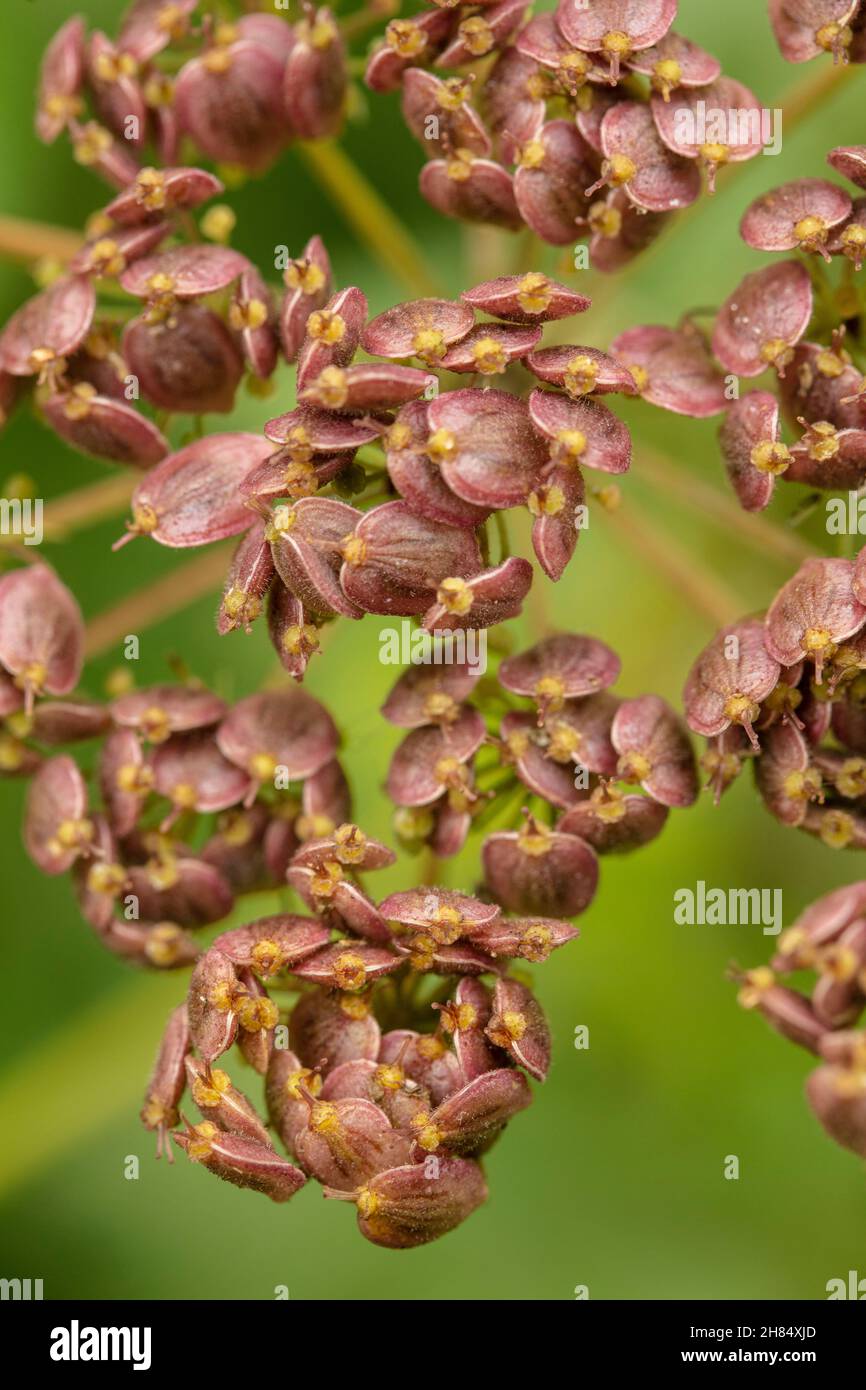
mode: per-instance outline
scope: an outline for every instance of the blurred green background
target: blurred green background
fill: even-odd
[[[430,1247],[397,1255],[365,1244],[344,1204],[326,1203],[313,1183],[283,1209],[219,1183],[185,1161],[157,1164],[136,1115],[164,1017],[185,988],[182,976],[138,975],[104,952],[77,914],[67,882],[42,878],[20,851],[21,783],[0,787],[3,835],[4,1043],[0,1060],[2,1275],[44,1278],[46,1297],[262,1299],[287,1284],[292,1299],[570,1299],[580,1284],[595,1298],[823,1298],[827,1279],[866,1269],[866,1186],[862,1164],[824,1139],[801,1096],[809,1060],[738,1008],[724,969],[731,959],[757,965],[773,946],[756,927],[675,926],[672,893],[701,879],[715,886],[783,887],[788,922],[813,898],[862,872],[859,861],[778,827],[759,807],[748,776],[716,808],[705,793],[693,811],[674,814],[660,842],[624,860],[604,860],[599,895],[580,923],[582,938],[534,973],[556,1039],[552,1076],[488,1158],[491,1201],[460,1230]],[[689,664],[714,629],[685,582],[665,573],[643,551],[648,543],[733,594],[742,611],[763,607],[794,565],[737,536],[712,503],[690,504],[679,485],[663,489],[641,477],[641,448],[654,448],[725,498],[714,426],[663,415],[639,403],[624,411],[635,432],[635,468],[623,485],[625,528],[598,509],[559,588],[536,580],[555,623],[601,636],[623,655],[622,694],[655,689],[676,702]],[[785,139],[782,155],[720,178],[720,190],[619,281],[579,273],[572,281],[600,298],[580,326],[581,340],[605,347],[615,333],[636,322],[673,322],[686,309],[717,304],[761,258],[740,243],[735,226],[756,193],[789,177],[822,173],[827,147],[864,140],[863,74],[833,86],[811,116]],[[61,142],[45,151],[30,132],[39,53],[60,23],[78,8],[62,0],[5,0],[6,40],[0,48],[0,205],[6,214],[76,227],[108,196]],[[415,191],[420,154],[399,121],[396,98],[362,98],[344,147],[419,240],[436,279],[449,293],[512,264],[526,249],[505,235],[468,234],[430,213]],[[377,311],[406,294],[347,225],[293,151],[268,176],[230,195],[239,217],[236,245],[266,265],[280,242],[296,253],[314,230],[325,236],[340,283],[361,283]],[[328,702],[342,728],[360,823],[387,839],[390,815],[380,787],[396,734],[376,713],[395,672],[379,664],[376,622],[343,623],[309,673],[309,688]],[[770,107],[827,75],[827,59],[797,70],[780,61],[760,0],[681,0],[678,28],[711,50]],[[139,682],[164,678],[166,654],[181,653],[195,672],[231,698],[250,692],[274,669],[266,632],[217,639],[212,595],[143,632]],[[100,524],[45,552],[91,616],[189,559],[140,541],[112,556],[119,521]],[[46,499],[107,475],[107,469],[77,457],[22,411],[0,439],[3,478],[26,471]],[[292,401],[288,376],[268,403],[242,395],[233,424],[253,429]],[[0,320],[31,291],[24,269],[1,265]],[[89,21],[112,32],[121,8],[117,0],[86,0]],[[473,850],[446,868],[448,882],[470,888],[478,871]],[[88,665],[83,688],[98,694],[120,648]],[[413,865],[405,860],[374,885],[384,892],[409,883]],[[773,512],[784,519],[797,497],[783,488]],[[139,1181],[123,1179],[126,1155],[141,1157]],[[726,1155],[740,1158],[740,1180],[724,1180]],[[590,1029],[590,1050],[574,1050],[574,1029]],[[545,249],[541,268],[554,269],[561,258]]]

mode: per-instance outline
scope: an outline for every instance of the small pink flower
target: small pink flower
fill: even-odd
[[[745,377],[756,377],[772,365],[782,377],[793,358],[793,349],[806,332],[812,313],[812,286],[808,271],[800,262],[785,261],[748,274],[722,307],[716,321],[712,339],[713,351],[726,370]]]

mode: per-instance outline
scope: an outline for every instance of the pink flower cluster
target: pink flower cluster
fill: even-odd
[[[611,692],[621,670],[618,655],[596,638],[560,633],[500,662],[497,677],[483,676],[464,665],[410,667],[399,679],[381,711],[390,722],[409,731],[393,755],[385,788],[398,809],[395,826],[404,844],[428,844],[439,857],[456,854],[472,827],[489,829],[481,848],[486,890],[508,910],[571,917],[587,909],[598,886],[598,854],[629,851],[652,841],[662,830],[670,808],[690,806],[697,794],[697,774],[691,741],[680,719],[660,697],[651,694],[625,700]],[[491,822],[504,817],[519,827],[491,829]],[[529,796],[536,810],[520,809]]]
[[[862,1158],[866,1158],[866,1031],[857,1028],[866,1004],[866,883],[858,881],[829,893],[810,905],[779,938],[777,954],[770,965],[735,974],[741,985],[740,1000],[745,1008],[757,1009],[780,1035],[818,1056],[819,1064],[806,1081],[806,1100],[830,1138]],[[784,978],[799,972],[810,972],[815,980],[808,995],[787,985]]]
[[[189,141],[206,159],[255,172],[267,167],[293,139],[315,139],[335,134],[342,127],[347,83],[346,53],[339,27],[328,9],[309,6],[293,25],[278,14],[249,13],[230,23],[217,22],[207,14],[196,27],[192,17],[199,0],[133,0],[123,19],[115,42],[98,29],[88,34],[84,20],[77,15],[66,22],[54,37],[43,59],[36,118],[37,136],[47,144],[68,133],[76,160],[119,189],[135,181],[150,149],[159,165],[175,165],[182,144]]]
[[[40,871],[51,876],[70,872],[82,915],[109,950],[140,964],[167,968],[190,963],[199,951],[188,930],[224,919],[240,894],[282,886],[290,859],[303,841],[328,833],[350,816],[350,794],[337,754],[338,733],[329,715],[315,699],[294,687],[252,695],[231,706],[195,681],[131,690],[105,703],[73,694],[82,666],[84,629],[75,599],[45,564],[34,564],[0,578],[0,707],[6,724],[0,743],[0,770],[30,779],[24,819],[25,849]],[[100,742],[92,773],[86,775],[64,747]]]
[[[843,187],[822,178],[802,178],[763,194],[746,209],[739,231],[747,245],[763,251],[798,251],[821,260],[784,260],[748,274],[719,309],[709,342],[697,325],[688,319],[676,330],[650,324],[625,331],[612,345],[612,353],[628,368],[644,399],[657,406],[698,419],[725,412],[718,439],[728,477],[745,511],[760,511],[771,502],[777,479],[827,491],[858,490],[866,479],[866,379],[854,360],[857,344],[846,345],[846,326],[858,312],[857,290],[851,279],[866,259],[866,197],[853,198]],[[859,189],[866,189],[866,146],[835,148],[827,161]],[[739,392],[739,379],[755,379],[772,370],[776,375],[771,387]],[[835,260],[844,266],[844,281],[834,288],[821,265]],[[783,440],[783,420],[801,434],[789,444]]]
[[[711,192],[718,166],[754,157],[760,150],[761,109],[755,95],[738,82],[722,75],[718,61],[672,29],[678,0],[560,0],[555,12],[525,19],[526,7],[515,0],[502,0],[483,8],[440,4],[411,19],[393,19],[367,65],[366,81],[376,91],[402,90],[403,118],[429,156],[420,176],[421,193],[439,211],[451,217],[514,229],[527,226],[550,245],[567,245],[589,236],[592,263],[602,270],[614,271],[635,257],[658,235],[671,214],[693,203],[701,193],[701,165],[706,169]],[[700,117],[709,110],[718,124],[710,128]]]
[[[242,433],[208,435],[159,461],[132,494],[132,520],[121,543],[142,534],[170,547],[197,546],[241,533],[218,620],[220,631],[252,625],[267,594],[270,637],[287,671],[300,679],[317,644],[319,626],[337,615],[356,620],[366,613],[420,617],[427,629],[487,628],[517,614],[533,579],[530,562],[509,554],[500,538],[498,562],[491,565],[488,521],[494,513],[525,505],[533,516],[532,541],[539,563],[550,579],[560,579],[577,545],[586,498],[582,467],[619,475],[631,465],[630,433],[598,396],[637,389],[628,372],[593,346],[540,346],[544,323],[585,311],[590,301],[538,272],[476,285],[457,300],[428,299],[406,302],[370,318],[364,293],[354,286],[331,294],[328,261],[320,241],[314,238],[298,263],[279,315],[282,348],[297,364],[296,407],[266,423],[263,437]],[[243,275],[236,254],[219,248],[183,247],[132,264],[126,285],[145,296],[180,295],[212,292],[216,279]],[[182,314],[213,312],[190,307],[188,298],[154,329],[147,310],[138,324],[153,340],[153,370],[165,370],[165,340]],[[268,342],[270,368],[276,355],[276,331],[263,322],[248,333]],[[142,389],[151,395],[149,361],[138,358]]]
[[[764,618],[748,618],[720,630],[692,667],[684,692],[685,714],[691,729],[711,740],[703,762],[717,798],[739,774],[745,761],[752,762],[757,788],[767,809],[780,823],[802,829],[832,847],[857,849],[866,846],[866,623],[866,549],[852,562],[842,558],[809,558],[777,594]]]
[[[171,1014],[141,1114],[146,1128],[158,1131],[160,1152],[169,1132],[192,1160],[227,1181],[285,1203],[310,1177],[322,1185],[325,1196],[355,1203],[360,1232],[372,1242],[392,1249],[418,1246],[451,1231],[486,1199],[487,1189],[479,1159],[532,1097],[525,1073],[543,1082],[550,1063],[550,1030],[531,988],[508,971],[512,959],[539,961],[578,933],[560,921],[503,917],[497,905],[447,889],[421,888],[392,894],[376,907],[359,886],[359,875],[393,863],[393,853],[349,824],[330,836],[308,841],[293,858],[288,879],[316,912],[316,916],[273,915],[222,933],[199,959],[192,974],[187,1001]],[[266,1112],[263,1116],[215,1062],[234,1047],[264,1080]],[[186,1088],[203,1119],[193,1125],[178,1110]],[[268,1124],[295,1163],[278,1155]]]

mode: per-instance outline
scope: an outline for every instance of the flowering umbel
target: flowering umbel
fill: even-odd
[[[349,788],[337,757],[338,733],[323,705],[294,686],[249,696],[231,706],[194,679],[137,689],[132,686],[104,703],[75,693],[83,656],[83,626],[76,602],[49,567],[39,564],[10,572],[0,580],[0,682],[4,727],[0,742],[0,771],[29,779],[24,820],[24,845],[36,866],[46,875],[70,874],[82,915],[108,950],[141,965],[167,969],[189,964],[199,953],[191,931],[226,918],[240,895],[284,885],[287,866],[299,844],[330,833],[350,815]],[[70,750],[98,743],[97,757],[79,763]]]
[[[248,13],[231,22],[194,18],[200,0],[133,0],[122,20],[116,40],[97,30],[88,34],[83,20],[76,16],[65,23],[52,40],[43,61],[36,117],[37,135],[50,144],[66,131],[76,160],[121,189],[143,172],[151,183],[150,209],[155,212],[174,204],[165,180],[147,162],[148,151],[156,165],[173,166],[181,146],[193,146],[198,154],[228,168],[257,172],[270,164],[293,140],[321,138],[335,134],[343,123],[348,83],[346,52],[340,26],[328,8],[309,5],[295,24],[278,13]]]
[[[605,272],[621,268],[655,238],[673,213],[692,204],[701,193],[700,167],[705,168],[711,192],[719,165],[754,157],[761,147],[761,111],[755,95],[722,72],[717,60],[673,29],[678,0],[560,0],[554,13],[533,14],[512,0],[481,9],[442,4],[437,8],[391,21],[367,65],[366,81],[375,92],[401,90],[404,120],[429,157],[420,174],[421,193],[440,212],[463,221],[489,223],[511,230],[526,226],[547,243],[564,246],[588,238],[592,263]],[[712,129],[700,113],[713,112]]]
[[[224,433],[199,438],[150,467],[132,495],[132,518],[117,547],[140,535],[175,548],[240,536],[217,620],[220,632],[249,628],[267,605],[269,633],[285,670],[301,680],[323,625],[339,616],[357,620],[366,613],[417,617],[427,630],[485,629],[519,613],[533,576],[529,561],[510,554],[504,531],[488,525],[494,514],[524,506],[533,517],[532,542],[539,565],[553,581],[562,578],[586,521],[588,489],[583,469],[619,475],[631,465],[629,432],[600,396],[637,391],[630,373],[594,346],[541,346],[544,324],[586,311],[590,301],[538,271],[481,283],[454,300],[431,298],[405,302],[371,317],[364,292],[355,287],[331,292],[328,258],[316,238],[294,266],[272,330],[296,361],[296,405],[266,422],[263,435]],[[213,314],[194,300],[249,274],[243,259],[225,248],[180,247],[132,264],[125,284],[152,305],[136,324],[145,338],[181,326],[187,313]],[[164,347],[153,341],[153,368],[165,383]]]
[[[722,629],[693,665],[683,695],[689,727],[709,740],[703,763],[717,799],[750,761],[756,784],[766,809],[782,824],[800,828],[834,849],[866,846],[866,743],[864,739],[864,670],[866,666],[866,586],[864,580],[865,551],[855,560],[817,557],[806,560],[776,595],[764,618],[748,618]]]
[[[625,331],[612,345],[612,353],[629,369],[643,397],[654,406],[697,418],[724,413],[718,437],[726,473],[742,507],[751,513],[765,509],[773,498],[777,480],[805,485],[813,491],[858,491],[866,480],[866,382],[845,342],[859,320],[860,296],[855,279],[866,258],[866,199],[825,178],[804,177],[769,191],[747,207],[739,228],[744,242],[759,251],[800,253],[800,258],[777,261],[748,274],[719,309],[710,335],[688,316],[677,329],[646,325]],[[848,146],[831,149],[827,162],[857,188],[866,189],[866,146]],[[741,392],[742,379],[756,384]]]
[[[465,664],[413,666],[400,677],[382,709],[387,720],[408,731],[392,757],[385,788],[396,806],[395,828],[405,846],[415,849],[426,844],[441,858],[456,854],[473,828],[486,831],[481,853],[486,887],[495,899],[512,912],[572,917],[584,911],[593,899],[598,881],[598,855],[631,850],[651,841],[661,832],[671,808],[689,806],[697,796],[697,773],[689,735],[672,709],[656,694],[624,699],[610,690],[621,670],[618,655],[596,638],[562,632],[500,662],[497,674],[481,674]]]
[[[392,863],[393,853],[348,822],[298,848],[287,876],[315,914],[268,916],[219,934],[195,965],[186,1002],[171,1014],[140,1117],[164,1147],[168,1134],[192,1159],[226,1180],[284,1203],[311,1178],[322,1186],[325,1196],[354,1203],[360,1232],[373,1243],[395,1249],[422,1245],[453,1230],[487,1198],[482,1159],[512,1117],[532,1103],[526,1074],[543,1082],[550,1063],[550,1032],[540,1005],[521,973],[509,973],[513,959],[540,960],[578,934],[564,921],[503,916],[497,904],[448,889],[426,887],[392,894],[376,905],[360,884],[364,874]],[[264,1097],[261,1113],[224,1068],[224,1059],[234,1047],[262,1078]],[[186,1090],[201,1119],[197,1121],[180,1111]],[[279,1156],[277,1141],[291,1158]]]

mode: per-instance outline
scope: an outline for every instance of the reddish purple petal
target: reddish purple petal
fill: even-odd
[[[486,1036],[497,1046],[505,1050],[516,1064],[524,1068],[537,1080],[544,1081],[550,1066],[551,1042],[550,1031],[542,1010],[530,989],[516,980],[504,978],[497,981],[494,990],[492,1015],[485,1029]]]
[[[332,277],[328,253],[320,237],[314,236],[308,242],[299,258],[290,262],[283,274],[286,290],[280,313],[280,333],[284,355],[290,363],[295,361],[305,336],[307,321],[311,313],[324,307],[330,297]]]
[[[468,305],[450,300],[423,299],[401,303],[370,320],[361,336],[361,345],[366,352],[379,356],[398,358],[418,357],[431,365],[441,362],[450,346],[464,338],[474,326],[474,314]]]
[[[722,307],[717,318],[712,339],[713,351],[726,370],[741,376],[755,377],[774,365],[782,374],[792,358],[792,349],[806,331],[812,314],[812,286],[807,268],[799,262],[785,261],[748,274]]]
[[[574,95],[583,88],[587,82],[608,84],[609,72],[607,66],[597,66],[596,55],[587,55],[567,41],[557,23],[556,17],[551,13],[543,13],[532,17],[516,37],[515,46],[519,53],[545,68],[552,70],[556,73],[558,82],[567,93]]]
[[[423,627],[430,632],[464,629],[478,630],[493,626],[519,614],[524,600],[532,584],[532,566],[521,557],[511,556],[495,567],[481,572],[467,581],[456,577],[444,580],[437,591],[437,602],[428,609],[423,618]]]
[[[326,616],[338,613],[351,618],[359,618],[362,612],[344,593],[339,580],[343,559],[343,542],[352,534],[362,515],[358,510],[334,498],[309,497],[301,499],[291,507],[278,508],[274,518],[271,540],[274,563],[285,585],[310,612]]]
[[[131,54],[142,64],[153,58],[172,42],[182,38],[189,32],[189,17],[196,6],[196,0],[135,0],[126,10],[118,38],[118,47],[122,52]]]
[[[808,655],[815,660],[816,678],[820,683],[822,663],[830,656],[832,646],[857,632],[866,621],[866,608],[855,598],[852,587],[853,564],[845,559],[814,558],[804,562],[797,573],[780,589],[766,616],[766,643],[769,653],[784,665],[791,665]]]
[[[170,800],[178,810],[193,809],[201,813],[219,812],[243,801],[251,785],[246,774],[222,755],[210,730],[199,731],[175,735],[159,746],[152,760],[155,791]]]
[[[58,138],[70,117],[80,113],[82,103],[79,96],[84,76],[85,24],[83,19],[76,15],[66,21],[52,38],[42,58],[36,118],[36,132],[42,143],[51,143]]]
[[[276,366],[278,346],[273,300],[269,289],[255,267],[249,267],[241,273],[235,295],[229,308],[229,326],[239,334],[245,359],[252,373],[260,378],[266,379],[271,376]]]
[[[515,230],[524,224],[515,200],[512,177],[502,166],[490,160],[461,155],[459,151],[453,158],[434,160],[424,165],[419,176],[419,186],[423,197],[443,215],[463,221],[484,223]]]
[[[337,411],[378,411],[398,408],[424,395],[436,386],[436,378],[424,371],[398,364],[369,362],[344,367],[328,366],[300,392],[301,402]],[[493,354],[505,352],[494,342]],[[442,365],[458,371],[446,358]],[[483,370],[479,364],[466,368],[470,370]],[[510,355],[517,358],[521,353],[517,350]]]
[[[536,137],[544,122],[546,106],[535,60],[520,53],[515,46],[509,46],[499,56],[485,81],[481,96],[481,104],[485,123],[495,140],[499,157],[506,163],[514,163],[519,148]]]
[[[75,274],[87,274],[99,277],[114,278],[120,275],[130,263],[143,256],[149,255],[165,238],[171,229],[167,221],[153,221],[146,225],[119,231],[116,235],[99,237],[86,243],[73,258],[69,265],[70,271]]]
[[[292,973],[301,979],[310,981],[317,985],[351,992],[363,990],[370,981],[378,979],[398,968],[402,962],[392,951],[363,942],[344,939],[317,952],[293,967]]]
[[[838,172],[861,189],[866,189],[866,145],[836,147],[827,154],[827,162]]]
[[[740,234],[748,246],[767,251],[786,251],[796,249],[818,253],[828,258],[826,245],[830,232],[849,217],[852,207],[851,198],[844,190],[826,180],[813,178],[804,178],[782,185],[761,196],[746,209],[740,224]]]
[[[810,762],[808,746],[802,735],[791,723],[775,725],[762,735],[762,754],[755,764],[755,783],[767,808],[782,824],[797,826],[803,822],[810,801],[821,798],[820,773],[812,780],[808,775]]]
[[[511,323],[524,324],[544,323],[586,311],[592,302],[584,296],[539,272],[529,272],[521,276],[503,276],[484,282],[461,294],[461,299],[474,309]]]
[[[80,385],[67,394],[50,397],[42,405],[43,414],[53,430],[72,447],[82,453],[147,469],[163,459],[171,448],[163,435],[149,419],[124,402],[101,396]]]
[[[223,191],[223,185],[211,172],[195,167],[177,167],[162,169],[148,167],[140,170],[134,182],[103,209],[104,215],[121,227],[132,227],[148,223],[156,213],[196,207]]]
[[[610,345],[612,351],[632,375],[644,399],[659,407],[695,418],[705,418],[719,413],[726,408],[725,382],[712,361],[703,336],[692,326],[677,330],[655,325],[646,325],[627,330]]]
[[[632,794],[623,795],[614,788],[606,787],[598,789],[587,799],[570,808],[558,823],[557,828],[563,833],[575,835],[586,842],[599,854],[631,851],[650,842],[660,834],[668,817],[668,808],[650,797]]]
[[[555,582],[561,578],[579,540],[578,509],[584,507],[585,491],[581,470],[574,462],[567,462],[548,469],[527,499],[529,509],[534,518],[532,530],[532,545],[539,563],[545,574]]]
[[[130,890],[137,900],[141,918],[155,922],[172,922],[191,927],[207,925],[225,918],[235,905],[230,884],[216,867],[197,858],[186,857],[152,860],[143,866],[134,865],[128,871]]]
[[[857,10],[857,0],[769,0],[770,20],[783,57],[792,64],[806,62],[823,52],[832,51],[836,62],[844,58],[846,51],[846,27]]]
[[[355,355],[367,315],[367,298],[358,287],[350,287],[334,294],[323,308],[312,312],[306,321],[306,335],[299,354],[297,370],[297,387],[300,392],[313,382],[328,367],[345,367]]]
[[[163,742],[171,733],[186,732],[215,725],[226,712],[225,702],[209,691],[194,685],[184,686],[159,685],[132,692],[118,698],[111,705],[112,718],[119,725],[137,730],[152,743]]]
[[[461,704],[471,696],[480,674],[465,663],[454,663],[443,666],[410,666],[398,679],[381,708],[382,716],[397,727],[410,729],[432,724],[451,724],[457,718]]]
[[[340,572],[340,584],[348,600],[367,612],[410,615],[423,612],[429,605],[431,595],[446,577],[467,578],[482,568],[477,540],[468,530],[438,524],[415,515],[404,501],[395,501],[378,506],[367,512],[343,544],[344,563]]]
[[[537,378],[563,389],[574,399],[587,395],[619,392],[629,395],[637,395],[638,389],[630,373],[612,357],[592,347],[563,345],[542,348],[528,355],[525,364]]]
[[[697,799],[698,783],[694,752],[687,732],[679,718],[663,699],[655,695],[647,695],[623,702],[617,711],[611,729],[611,739],[619,756],[617,772],[623,780],[639,783],[651,797],[669,807],[690,805]]]
[[[571,121],[560,119],[547,122],[532,139],[520,148],[514,182],[514,196],[523,219],[534,232],[551,245],[567,245],[575,241],[577,223],[585,214],[587,206],[587,191],[595,181],[597,172],[592,151]]]
[[[454,150],[464,150],[470,155],[485,156],[491,152],[491,142],[482,122],[467,100],[470,90],[470,85],[460,78],[441,79],[419,67],[412,67],[405,72],[402,84],[402,109],[404,120],[413,135],[432,156],[447,157]]]
[[[564,765],[548,755],[549,735],[538,727],[537,716],[527,711],[510,711],[502,718],[499,733],[503,741],[502,761],[513,765],[520,779],[530,790],[551,804],[564,809],[572,806],[584,794],[575,787],[574,767],[570,758]]]
[[[431,434],[426,403],[416,402],[402,409],[385,436],[387,470],[394,485],[415,513],[432,521],[473,529],[484,522],[490,513],[490,509],[477,507],[457,496],[444,480],[441,470],[426,453],[427,442]]]
[[[80,771],[71,757],[63,755],[47,760],[36,772],[28,789],[23,828],[24,845],[30,858],[44,874],[56,875],[67,871],[82,853],[88,853],[94,834],[94,825],[87,817],[87,789]]]
[[[417,64],[425,65],[447,40],[455,26],[456,16],[447,10],[434,10],[406,18],[400,17],[393,19],[386,25],[383,43],[373,51],[368,61],[364,76],[365,84],[376,92],[387,92],[399,89],[404,72]]]
[[[120,544],[136,535],[149,535],[161,544],[176,548],[202,545],[240,533],[253,524],[253,516],[239,492],[240,482],[251,469],[262,462],[271,449],[268,442],[259,435],[237,433],[212,435],[199,440],[165,459],[149,472],[133,493],[132,504],[133,520]]]
[[[357,996],[313,990],[301,997],[290,1017],[290,1043],[303,1065],[311,1067],[322,1066],[325,1077],[341,1063],[359,1058],[378,1060],[381,1038],[379,1025],[366,1000]]]
[[[617,770],[617,757],[611,738],[611,726],[619,704],[618,699],[606,691],[578,699],[568,699],[559,710],[555,699],[549,702],[542,726],[546,740],[546,756],[559,764],[570,768],[577,763],[593,773],[611,777]]]
[[[547,450],[532,426],[526,404],[510,393],[498,390],[472,388],[443,393],[428,404],[428,421],[431,432],[427,447],[428,455],[439,463],[445,483],[463,500],[481,507],[504,508],[525,502],[547,458]]]
[[[93,31],[86,46],[87,77],[91,95],[98,114],[105,125],[134,149],[141,147],[146,140],[147,126],[147,110],[141,86],[136,73],[127,71],[119,51],[103,32]]]
[[[540,342],[542,328],[517,325],[484,323],[473,328],[467,336],[449,350],[439,365],[444,369],[456,372],[470,372],[490,376],[503,373],[511,363],[522,359]]]
[[[487,736],[483,719],[473,707],[465,706],[458,719],[445,728],[429,725],[414,730],[407,735],[395,751],[390,764],[386,786],[389,797],[397,804],[403,806],[425,806],[437,800],[454,781],[462,766],[470,760]]]
[[[511,36],[520,25],[526,10],[523,0],[499,0],[486,7],[483,14],[474,14],[461,20],[453,40],[435,60],[435,67],[450,68],[461,67],[504,47]]]
[[[223,596],[217,618],[217,630],[222,635],[240,626],[249,631],[253,622],[260,614],[263,600],[275,574],[270,545],[265,535],[264,522],[253,525],[237,546],[226,577]]]
[[[661,213],[686,208],[698,198],[701,188],[699,171],[692,162],[671,151],[660,135],[649,107],[639,102],[619,102],[608,111],[601,124],[601,141],[604,158],[599,186],[624,187],[632,203],[646,212]]]
[[[250,696],[237,703],[223,720],[217,731],[217,740],[222,753],[261,782],[272,779],[277,768],[285,768],[288,780],[298,780],[314,774],[334,757],[338,741],[336,728],[322,705],[311,696],[296,688],[286,688]]]
[[[708,86],[690,89],[681,87],[666,101],[659,93],[651,97],[652,114],[662,141],[676,154],[692,159],[699,159],[706,165],[710,191],[714,189],[716,169],[721,165],[750,159],[756,156],[764,146],[766,114],[756,96],[740,82],[724,75]]]
[[[178,246],[164,252],[135,261],[120,277],[122,288],[128,293],[141,298],[157,298],[168,295],[180,298],[194,298],[216,292],[227,287],[248,268],[248,261],[242,254],[227,247],[202,243],[194,245]]]
[[[551,441],[551,457],[558,463],[573,463],[613,474],[625,473],[631,464],[631,438],[627,427],[603,404],[591,399],[573,400],[556,392],[534,389],[528,400],[531,421],[536,429]]]
[[[15,684],[25,692],[28,711],[32,708],[33,697],[46,691],[56,695],[66,695],[78,682],[84,655],[84,623],[75,598],[47,565],[39,563],[7,573],[0,580],[0,663],[15,679]]]
[[[463,1086],[441,1103],[429,1118],[427,1124],[416,1124],[416,1137],[421,1152],[434,1151],[441,1145],[449,1152],[476,1153],[484,1150],[512,1117],[531,1103],[531,1091],[522,1073],[509,1067],[486,1072]]]
[[[765,647],[763,623],[758,619],[749,619],[722,629],[700,655],[690,672],[684,689],[683,700],[687,722],[693,731],[708,737],[719,735],[733,723],[742,725],[756,746],[756,740],[751,727],[759,712],[760,704],[772,691],[780,677],[780,663]]]
[[[0,368],[15,376],[30,376],[50,368],[73,353],[84,340],[90,330],[95,308],[95,293],[91,280],[85,276],[68,276],[59,280],[24,304],[7,323],[0,337]]]
[[[752,390],[730,404],[719,432],[720,447],[728,475],[742,506],[748,511],[760,511],[768,505],[773,495],[776,477],[787,469],[790,463],[790,453],[780,439],[779,406],[776,397],[768,392]]]
[[[548,830],[530,819],[520,832],[494,832],[484,840],[482,855],[485,882],[492,895],[507,911],[545,916],[572,917],[584,911],[595,896],[598,877],[598,864],[594,851],[577,837]]]
[[[291,132],[283,97],[284,58],[278,51],[256,42],[243,40],[226,47],[213,48],[187,62],[178,75],[174,93],[174,103],[180,127],[210,159],[258,170],[268,165],[287,142]]]
[[[609,60],[612,79],[618,76],[620,62],[626,60],[633,51],[647,48],[663,39],[676,17],[678,0],[598,0],[590,7],[578,0],[560,0],[556,13],[558,23],[566,38],[583,51],[603,53]]]
[[[857,369],[838,352],[826,346],[802,341],[794,351],[792,360],[779,384],[781,396],[791,426],[803,419],[810,423],[828,421],[838,428],[866,428],[866,395],[857,395],[862,379]]]
[[[659,42],[630,56],[627,64],[630,69],[648,76],[653,90],[659,92],[665,100],[669,99],[671,91],[678,87],[703,87],[713,82],[720,76],[721,66],[717,59],[684,36],[669,31]]]
[[[347,61],[344,41],[330,11],[323,7],[317,10],[310,10],[293,28],[294,39],[286,61],[283,83],[285,107],[293,135],[302,139],[320,139],[337,134],[343,123],[348,82]]]
[[[620,660],[611,649],[597,639],[573,634],[557,634],[538,643],[527,651],[503,661],[499,669],[499,680],[505,688],[518,695],[531,696],[546,709],[561,709],[564,697],[586,696],[613,684],[619,676]]]

